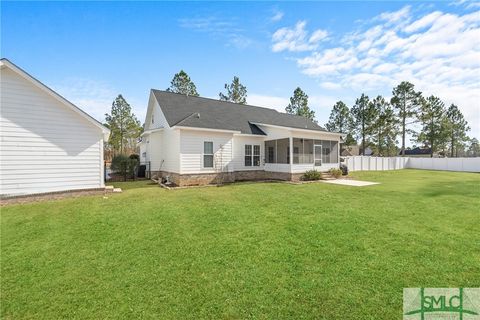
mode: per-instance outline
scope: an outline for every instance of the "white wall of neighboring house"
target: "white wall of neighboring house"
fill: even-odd
[[[2,62],[0,73],[0,193],[3,196],[11,196],[71,190],[100,188],[104,187],[103,143],[105,136],[99,124],[96,125],[78,110],[73,110],[47,88],[19,72],[9,68]]]

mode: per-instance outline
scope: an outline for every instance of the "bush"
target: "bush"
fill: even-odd
[[[329,173],[334,177],[337,179],[342,175],[342,170],[337,168],[333,168],[329,170]]]
[[[321,176],[321,174],[319,171],[315,170],[310,170],[305,172],[301,180],[308,181],[320,180]]]
[[[127,163],[129,159],[126,155],[117,155],[113,157],[111,164],[111,168],[112,172],[123,175],[126,173],[127,169]]]
[[[139,163],[140,159],[140,156],[137,154],[132,154],[128,157],[131,159],[136,159]]]
[[[128,157],[125,155],[116,155],[112,160],[111,166],[111,170],[115,173],[120,175],[123,176],[126,181],[127,177],[128,176],[132,178],[135,178],[135,171],[138,165],[139,161],[134,157]]]

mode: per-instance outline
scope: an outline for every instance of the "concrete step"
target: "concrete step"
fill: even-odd
[[[105,190],[108,191],[113,191],[114,187],[115,186],[105,186]]]
[[[120,188],[114,188],[113,191],[113,193],[121,193],[122,191],[122,189]]]

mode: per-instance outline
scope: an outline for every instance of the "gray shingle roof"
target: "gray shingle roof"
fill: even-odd
[[[265,135],[265,133],[253,123],[257,123],[318,131],[327,131],[314,122],[301,116],[291,115],[279,112],[273,109],[239,104],[206,98],[190,96],[152,89],[152,91],[168,122],[171,127],[176,125],[180,126],[227,130],[239,131],[245,134]]]

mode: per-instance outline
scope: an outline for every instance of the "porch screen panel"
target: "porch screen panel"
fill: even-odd
[[[312,164],[314,160],[313,159],[313,149],[314,141],[310,139],[294,138],[293,139],[293,163],[296,164]]]
[[[293,138],[293,164],[298,164],[303,163],[303,139],[295,138]]]
[[[276,163],[276,142],[275,140],[271,140],[269,141],[265,141],[265,162],[268,163]]]
[[[276,157],[277,161],[276,163],[283,164],[288,164],[288,158],[287,154],[289,153],[289,138],[284,138],[286,139],[282,139],[276,140],[277,144],[277,153]]]
[[[304,139],[304,154],[303,158],[304,158],[302,163],[306,164],[310,164],[314,163],[314,140],[310,139]]]
[[[338,163],[338,142],[336,141],[324,140],[315,140],[315,144],[323,145],[322,146],[322,163]]]
[[[331,141],[331,148],[330,159],[331,163],[338,163],[338,142],[336,141]]]

